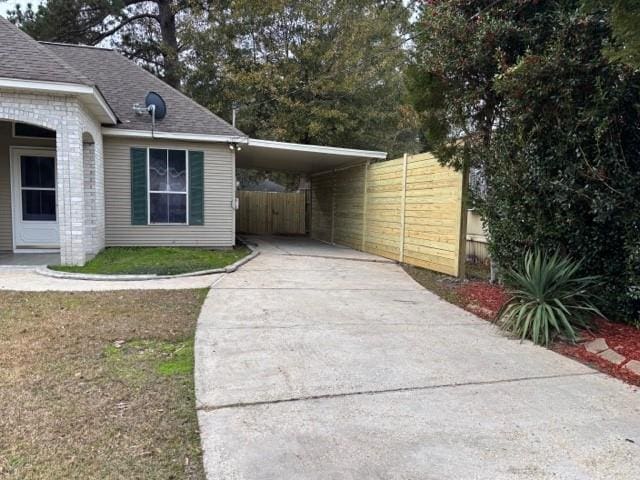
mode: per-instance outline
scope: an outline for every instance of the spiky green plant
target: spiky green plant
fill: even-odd
[[[591,320],[596,316],[603,316],[595,304],[598,298],[594,290],[603,283],[600,276],[580,276],[582,261],[576,261],[557,252],[551,255],[536,250],[527,252],[523,262],[516,268],[505,271],[504,280],[510,298],[502,307],[496,317],[496,321],[502,329],[523,339],[530,339],[536,344],[547,345],[558,335],[572,342],[576,342],[578,329],[590,328]]]

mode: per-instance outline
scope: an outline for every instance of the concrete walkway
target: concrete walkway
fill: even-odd
[[[439,299],[419,286],[395,264],[367,262],[363,254],[304,240],[258,240],[263,253],[248,265],[215,283],[204,305],[196,334],[196,396],[208,478],[212,479],[640,479],[640,394],[633,388],[543,348],[504,338],[489,324]]]

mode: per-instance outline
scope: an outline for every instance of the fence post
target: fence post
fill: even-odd
[[[334,244],[335,222],[335,201],[336,179],[336,173],[335,168],[332,172],[332,202],[331,225],[331,244]]]
[[[399,261],[404,262],[405,229],[406,200],[407,173],[408,159],[408,155],[406,152],[403,157],[403,168],[402,185],[401,208],[400,240],[400,246]]]
[[[457,277],[462,279],[465,277],[466,257],[466,242],[467,220],[467,208],[466,201],[468,184],[469,168],[467,167],[463,169],[461,176],[460,195],[459,215],[458,242]]]
[[[368,159],[364,166],[364,177],[363,200],[363,212],[362,239],[361,250],[365,251],[366,240],[367,212],[367,200],[368,196],[367,191],[368,173],[370,161]]]

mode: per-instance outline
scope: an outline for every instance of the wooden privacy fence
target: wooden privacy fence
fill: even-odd
[[[257,234],[306,234],[305,215],[305,193],[299,193],[238,191],[239,207],[236,213],[236,231],[240,233]]]
[[[355,166],[323,173],[312,176],[311,215],[311,234],[313,238],[346,246],[410,264],[455,276],[464,276],[466,214],[463,203],[466,184],[465,175],[440,165],[432,154],[425,153],[382,162]]]

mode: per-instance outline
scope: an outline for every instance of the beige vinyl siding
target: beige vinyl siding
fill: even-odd
[[[51,139],[37,139],[13,138],[12,133],[12,122],[0,121],[0,251],[11,251],[13,247],[12,216],[11,195],[10,164],[10,146],[25,147],[44,147],[55,148],[55,140]]]
[[[235,194],[235,161],[234,152],[225,144],[161,141],[150,141],[124,138],[104,137],[104,144],[106,239],[106,246],[188,246],[229,247],[235,244],[235,212],[233,205]],[[179,149],[204,151],[204,225],[131,225],[130,160],[130,147]]]

